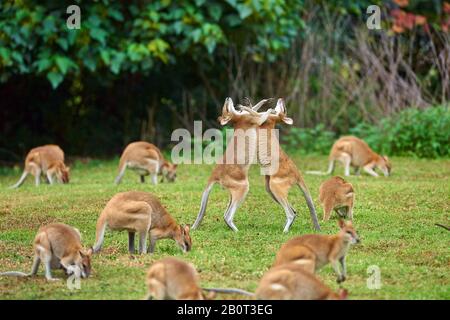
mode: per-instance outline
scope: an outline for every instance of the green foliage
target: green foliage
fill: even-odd
[[[431,107],[423,110],[417,109],[409,109],[401,112],[389,118],[383,119],[376,125],[366,123],[362,123],[351,129],[346,134],[354,135],[365,140],[374,151],[391,156],[412,156],[422,158],[437,158],[450,156],[450,112],[448,106],[441,106],[439,107]],[[288,133],[284,134],[283,139],[288,149],[303,153],[328,154],[333,143],[338,137],[335,133],[326,130],[321,124],[312,129],[306,128],[291,128]]]
[[[390,118],[384,119],[376,126],[365,124],[361,124],[351,130],[351,133],[366,140],[369,145],[380,153],[391,155],[412,156],[423,158],[431,158],[448,157],[450,154],[450,112],[448,106],[439,106],[423,110],[415,109],[408,109]]]
[[[192,0],[180,2],[167,0],[163,1],[137,2],[129,3],[105,0],[92,3],[78,3],[81,9],[81,30],[69,30],[66,26],[66,20],[69,16],[64,9],[72,3],[62,1],[56,8],[53,1],[31,1],[0,2],[0,60],[1,80],[6,81],[11,75],[22,74],[45,75],[55,89],[66,78],[76,76],[84,70],[92,72],[101,71],[97,77],[111,76],[129,72],[133,73],[155,71],[167,64],[176,64],[181,57],[188,57],[200,62],[213,60],[215,51],[225,50],[231,41],[241,51],[246,51],[259,60],[268,59],[273,61],[278,54],[287,49],[302,27],[301,13],[303,8],[303,1],[282,0],[270,1],[215,1]]]

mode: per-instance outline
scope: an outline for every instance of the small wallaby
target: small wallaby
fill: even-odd
[[[18,182],[10,188],[17,188],[22,185],[29,174],[32,174],[35,178],[35,184],[37,187],[40,183],[41,174],[44,174],[49,183],[53,184],[55,180],[60,183],[69,183],[69,174],[70,168],[65,166],[64,161],[64,152],[58,145],[44,145],[30,150],[26,157],[24,170],[22,175]]]
[[[312,234],[296,237],[283,244],[277,254],[275,259],[274,266],[278,266],[292,262],[304,263],[310,265],[312,270],[317,271],[330,262],[337,276],[337,283],[345,281],[346,277],[346,265],[345,261],[350,245],[361,242],[354,228],[351,221],[339,220],[340,231],[334,235],[330,235]],[[339,263],[341,266],[341,270],[339,270]]]
[[[355,194],[352,184],[346,181],[340,177],[336,176],[327,180],[322,183],[319,189],[319,199],[323,207],[324,214],[323,221],[328,221],[333,210],[342,218],[348,217],[351,221],[353,218],[353,210]]]
[[[99,252],[103,243],[105,231],[107,226],[112,230],[124,230],[128,231],[129,239],[129,253],[135,254],[135,233],[139,233],[139,254],[147,252],[147,236],[150,235],[150,244],[148,252],[153,254],[157,240],[167,238],[173,239],[184,252],[190,251],[192,245],[192,241],[189,234],[190,228],[188,225],[182,226],[178,224],[162,205],[156,196],[149,193],[138,191],[130,191],[116,194],[107,204],[98,219],[96,229],[96,242],[93,248],[95,253]]]
[[[145,299],[149,300],[154,298],[160,300],[166,300],[170,299],[179,300],[199,300],[214,299],[216,292],[227,293],[232,293],[248,295],[254,295],[241,289],[225,288],[200,288],[198,274],[195,268],[192,264],[172,257],[168,257],[157,261],[151,265],[147,273],[146,281],[148,293]],[[203,291],[210,291],[206,296]]]
[[[87,278],[91,272],[91,261],[92,249],[84,250],[81,243],[81,235],[77,229],[62,223],[53,223],[40,228],[34,240],[34,249],[35,255],[32,268],[29,274],[13,271],[1,273],[0,276],[32,276],[36,275],[41,261],[44,265],[46,279],[50,281],[60,279],[52,278],[51,269],[64,269],[66,274],[79,273],[83,278]]]
[[[333,145],[329,157],[329,167],[327,172],[313,171],[307,171],[308,174],[316,174],[323,175],[332,174],[334,170],[334,164],[336,160],[342,163],[345,168],[345,176],[350,176],[350,166],[355,167],[355,174],[360,175],[360,169],[363,168],[369,175],[377,177],[379,176],[374,170],[375,168],[379,168],[385,176],[389,176],[391,172],[392,166],[387,156],[382,156],[376,153],[370,148],[366,142],[354,136],[345,136],[338,139]]]
[[[159,148],[152,144],[144,141],[137,141],[127,145],[121,156],[119,164],[119,173],[115,180],[116,185],[120,183],[127,168],[129,168],[137,172],[140,177],[141,183],[145,182],[145,176],[150,175],[153,184],[157,185],[157,174],[162,176],[161,182],[165,179],[169,182],[174,182],[176,178],[176,173],[177,165],[169,162],[164,159],[164,157]]]
[[[305,270],[302,265],[291,262],[283,265],[272,268],[264,274],[256,291],[256,298],[263,300],[342,300],[347,298],[347,290],[343,289],[338,293],[333,292],[329,287],[319,280],[317,276],[310,272]]]

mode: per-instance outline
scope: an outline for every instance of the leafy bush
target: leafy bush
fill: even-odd
[[[448,106],[439,106],[422,110],[416,109],[409,109],[401,112],[391,117],[384,119],[377,125],[362,123],[351,129],[346,134],[354,135],[365,140],[374,151],[383,154],[399,156],[412,156],[422,158],[433,158],[446,157],[450,156],[450,112]],[[328,154],[333,143],[337,139],[337,135],[332,132],[325,130],[324,125],[319,125],[312,129],[304,128],[292,128],[288,133],[284,135],[283,140],[287,148],[293,152],[298,151],[302,153],[309,153]]]
[[[414,156],[422,158],[431,158],[446,157],[450,155],[450,112],[448,106],[441,106],[424,109],[426,110],[410,109],[406,110],[390,118],[383,119],[377,126],[373,126],[366,124],[361,124],[350,130],[351,134],[358,136],[366,140],[369,145],[380,153],[391,155],[406,156]]]

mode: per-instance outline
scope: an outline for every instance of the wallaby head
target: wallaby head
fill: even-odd
[[[352,244],[360,243],[360,239],[356,231],[353,226],[352,222],[350,221],[345,221],[341,218],[338,223],[338,224],[340,228],[340,233],[346,241]]]
[[[81,260],[81,265],[79,266],[81,270],[81,276],[84,278],[86,278],[90,276],[91,270],[91,259],[93,251],[93,249],[91,248],[86,251],[81,250],[80,252]]]
[[[383,155],[385,156],[379,156],[376,164],[378,168],[382,171],[385,176],[390,176],[391,172],[392,166],[387,156]]]
[[[266,121],[268,117],[262,117],[262,115],[256,112],[252,112],[245,108],[241,106],[241,110],[237,111],[234,106],[233,100],[229,97],[226,99],[222,109],[222,114],[217,118],[221,125],[225,125],[228,123],[233,123],[236,127],[240,125],[244,127],[255,127],[260,125]],[[265,99],[261,101],[256,105],[261,105],[265,103],[268,99]]]
[[[64,163],[61,161],[57,161],[54,165],[49,168],[54,170],[56,178],[57,178],[58,182],[66,184],[67,183],[69,183],[69,177],[70,167],[66,167]]]
[[[275,108],[275,115],[277,122],[284,122],[285,124],[292,125],[293,123],[293,119],[288,117],[287,118],[287,113],[284,99],[283,98],[279,98],[277,101],[277,104]],[[269,117],[272,118],[272,116]]]
[[[164,178],[169,182],[174,182],[176,178],[177,174],[176,173],[177,168],[177,164],[174,164],[167,161],[164,161],[164,162],[161,168]]]
[[[178,228],[175,233],[173,238],[182,250],[183,252],[187,252],[191,250],[192,246],[192,241],[189,233],[190,231],[190,226],[188,225],[179,225]]]

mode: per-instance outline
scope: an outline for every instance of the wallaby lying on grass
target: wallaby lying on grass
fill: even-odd
[[[49,183],[53,184],[55,180],[60,183],[69,183],[69,172],[70,168],[65,166],[64,161],[64,152],[58,145],[44,145],[30,150],[26,157],[24,170],[22,175],[18,182],[10,188],[16,188],[22,185],[29,174],[32,174],[35,178],[35,184],[37,187],[40,183],[41,174],[44,174]]]
[[[95,253],[99,252],[103,243],[106,226],[113,230],[124,230],[128,231],[129,239],[129,252],[134,255],[135,251],[134,242],[135,233],[139,233],[139,254],[146,253],[147,244],[146,243],[148,234],[150,237],[150,244],[148,252],[153,253],[157,240],[167,238],[173,239],[184,252],[190,251],[192,245],[192,241],[189,234],[190,228],[188,225],[180,226],[161,204],[157,197],[149,193],[137,191],[130,191],[116,194],[107,204],[98,219],[96,230],[96,242],[93,248]]]
[[[64,269],[67,274],[78,273],[84,278],[89,277],[91,270],[91,261],[92,249],[84,250],[81,244],[81,237],[78,230],[65,224],[59,223],[53,223],[40,228],[34,240],[34,249],[35,255],[32,268],[29,274],[13,271],[1,273],[0,276],[32,276],[36,275],[41,261],[44,265],[45,271],[45,276],[47,280],[58,280],[57,278],[53,278],[51,274],[51,269]]]
[[[346,268],[345,259],[349,249],[350,245],[355,244],[360,242],[359,238],[353,226],[351,221],[346,222],[343,220],[339,220],[340,231],[334,235],[326,235],[312,234],[296,237],[283,244],[276,256],[274,266],[279,266],[287,263],[294,262],[304,263],[308,265],[312,265],[315,272],[330,262],[337,276],[337,283],[345,281],[346,277]],[[340,263],[342,270],[339,270]]]
[[[284,232],[288,232],[297,215],[296,212],[288,201],[288,194],[291,187],[295,185],[299,187],[302,192],[309,209],[311,218],[316,230],[321,230],[319,225],[315,209],[311,196],[302,176],[295,164],[284,151],[280,148],[278,138],[274,133],[275,125],[282,122],[289,125],[293,123],[292,119],[287,117],[286,109],[284,99],[278,99],[275,110],[270,114],[265,122],[260,125],[257,131],[258,135],[258,158],[260,165],[268,168],[275,167],[275,161],[278,161],[278,169],[265,176],[266,190],[276,202],[282,206],[286,215],[286,222],[284,228]],[[242,110],[248,111],[250,113],[256,115],[260,105],[253,106],[255,107],[240,106]],[[271,150],[271,152],[264,153],[261,148],[263,143],[267,144],[265,150]],[[278,153],[272,154],[272,148],[273,144],[277,146]]]
[[[319,199],[323,207],[324,212],[323,221],[329,220],[332,210],[335,210],[338,215],[344,218],[347,217],[351,220],[353,219],[353,213],[354,199],[355,195],[353,187],[351,183],[347,182],[341,177],[332,177],[322,183],[319,189]]]
[[[264,274],[256,291],[256,298],[264,300],[341,300],[347,298],[347,290],[343,289],[338,293],[333,292],[329,287],[319,280],[317,276],[310,272],[305,270],[302,265],[292,262],[272,268]]]
[[[121,156],[119,164],[119,173],[115,180],[116,185],[120,183],[127,168],[129,168],[137,172],[140,177],[141,183],[145,182],[145,176],[150,175],[153,184],[157,185],[157,175],[162,175],[161,183],[165,177],[167,181],[174,182],[176,177],[176,171],[177,165],[169,162],[165,160],[163,155],[159,149],[153,144],[143,141],[139,141],[128,144]]]
[[[199,283],[198,275],[194,265],[175,258],[169,257],[157,261],[151,265],[147,273],[146,282],[148,289],[148,294],[145,299],[150,299],[154,298],[160,300],[172,299],[179,300],[202,300],[214,298],[216,292],[227,293],[232,293],[248,295],[253,295],[243,290],[231,288],[200,288]],[[209,295],[205,295],[203,291],[210,291]]]
[[[342,163],[345,169],[345,176],[350,176],[350,166],[355,167],[355,174],[359,175],[361,167],[370,175],[377,177],[378,175],[374,170],[375,168],[379,168],[385,176],[389,176],[392,167],[387,156],[381,156],[376,153],[362,140],[353,136],[345,136],[338,139],[333,145],[329,157],[329,167],[327,172],[311,171],[306,172],[310,174],[319,174],[323,175],[328,174],[332,174],[334,170],[334,164],[336,160]]]
[[[218,119],[222,126],[230,122],[234,128],[233,143],[228,144],[222,163],[216,165],[212,172],[202,196],[200,208],[197,218],[192,227],[195,229],[199,226],[205,214],[208,198],[214,184],[218,183],[230,192],[231,197],[229,204],[224,214],[224,219],[227,225],[234,231],[238,231],[233,221],[237,209],[243,202],[249,190],[248,171],[251,164],[254,160],[251,155],[256,155],[256,145],[246,144],[242,149],[235,151],[233,147],[241,145],[239,141],[245,141],[246,137],[253,136],[256,144],[256,128],[266,120],[271,111],[270,109],[264,114],[259,114],[253,115],[245,111],[241,112],[236,111],[233,102],[231,98],[227,98],[222,109],[222,114]],[[267,100],[261,100],[258,105],[262,104]]]

